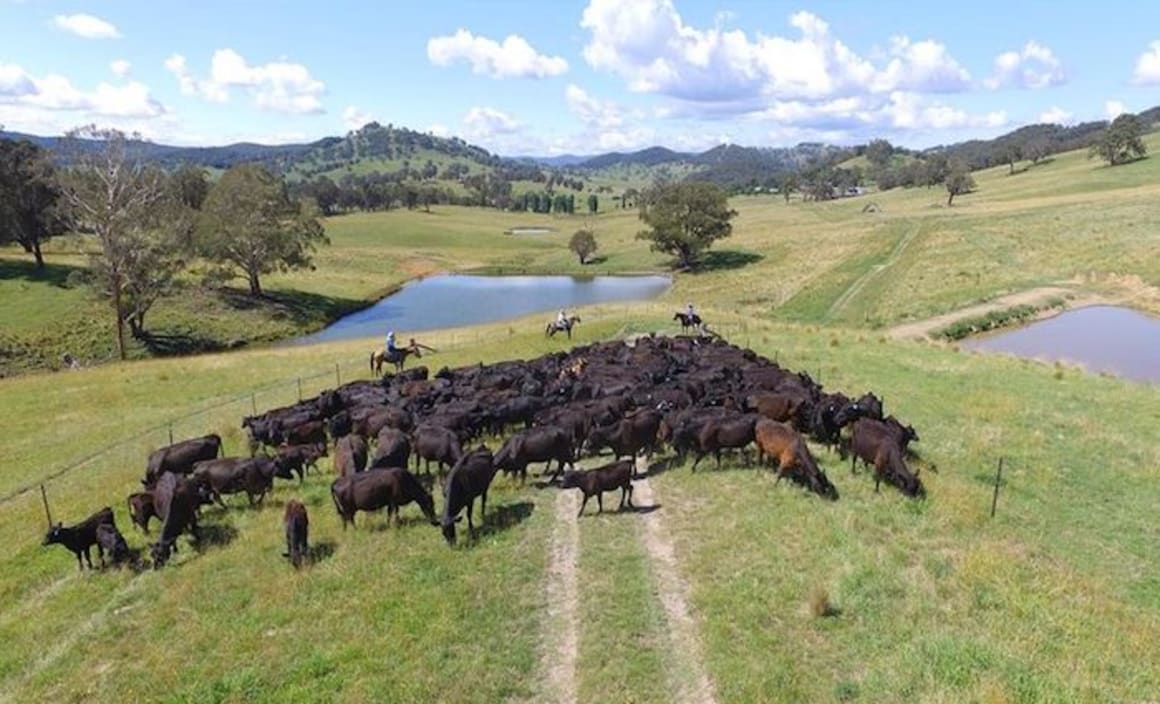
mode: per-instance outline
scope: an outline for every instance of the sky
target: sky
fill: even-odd
[[[396,2],[220,0],[0,0],[0,125],[9,130],[52,136],[86,124],[118,128],[164,144],[296,143],[346,133],[372,120],[445,136],[455,135],[503,155],[592,154],[660,146],[697,152],[726,142],[751,146],[791,146],[805,140],[854,145],[879,136],[912,149],[995,135],[1036,122],[1071,124],[1160,105],[1160,3],[1135,0],[924,3],[894,1],[786,3],[773,0],[459,0],[401,0]]]

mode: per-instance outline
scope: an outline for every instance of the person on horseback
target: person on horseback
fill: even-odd
[[[395,332],[393,330],[389,330],[386,335],[386,352],[389,359],[395,359],[396,353]]]
[[[561,309],[558,314],[556,321],[556,328],[559,330],[565,330],[568,328],[568,324],[567,317],[565,309]]]
[[[691,324],[695,322],[695,328],[699,334],[704,334],[704,329],[703,322],[697,315],[692,302],[687,302],[686,315],[688,320]]]

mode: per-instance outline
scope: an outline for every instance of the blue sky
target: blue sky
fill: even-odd
[[[874,3],[657,0],[348,2],[307,3],[236,0],[231,2],[0,0],[0,124],[11,130],[53,135],[89,122],[138,132],[157,141],[180,144],[283,143],[342,134],[370,120],[465,138],[502,154],[594,153],[661,145],[697,151],[723,142],[783,147],[807,140],[851,144],[879,136],[912,148],[988,136],[1041,120],[1067,124],[1160,105],[1160,3],[1116,0],[1101,2],[985,2],[923,5],[885,0]]]

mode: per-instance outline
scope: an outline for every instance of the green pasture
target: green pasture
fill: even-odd
[[[928,500],[914,503],[888,488],[875,495],[872,480],[818,446],[813,449],[842,496],[836,504],[823,501],[732,458],[721,471],[670,467],[650,480],[690,594],[705,662],[720,701],[1145,701],[1160,689],[1160,562],[1157,555],[1160,451],[1151,440],[1160,417],[1155,388],[1061,367],[916,343],[897,343],[868,330],[767,322],[709,307],[723,334],[791,368],[808,370],[830,388],[884,395],[887,410],[914,424]],[[45,523],[38,490],[0,505],[0,643],[0,701],[526,701],[542,697],[547,547],[555,523],[555,492],[497,477],[489,507],[495,518],[477,544],[451,551],[413,506],[403,509],[403,526],[386,528],[378,516],[344,533],[328,499],[329,460],[301,486],[280,482],[261,509],[206,510],[209,539],[201,553],[183,545],[175,563],[160,572],[80,573],[64,548],[39,546]],[[241,416],[297,399],[337,383],[367,376],[363,359],[375,340],[133,362],[0,380],[7,463],[0,470],[0,494],[6,494],[80,458],[92,459],[46,486],[55,520],[73,521],[110,504],[133,547],[144,548],[148,540],[130,528],[123,497],[136,489],[148,450],[177,437],[220,431],[229,454],[242,451]],[[672,701],[673,660],[638,514],[614,514],[579,519],[577,691],[582,700]],[[439,352],[423,360],[432,368],[535,356],[567,345],[538,333],[539,317],[424,336]],[[671,329],[667,304],[585,308],[575,343]],[[298,497],[309,506],[315,563],[297,574],[282,560],[281,506]],[[995,464],[1006,458],[997,517],[989,518]],[[132,439],[105,454],[95,451],[125,437]],[[821,600],[830,615],[814,614]]]

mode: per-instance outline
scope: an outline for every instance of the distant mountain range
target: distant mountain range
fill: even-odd
[[[308,143],[270,146],[250,143],[240,143],[214,147],[183,147],[135,141],[132,148],[143,158],[169,168],[190,164],[221,170],[242,162],[258,162],[292,180],[307,180],[323,175],[339,181],[346,176],[362,176],[377,173],[400,179],[461,181],[474,175],[498,174],[510,180],[549,181],[544,171],[579,179],[603,170],[628,167],[665,169],[668,165],[684,165],[686,177],[734,187],[767,180],[772,175],[824,165],[833,165],[861,152],[859,148],[806,142],[790,148],[760,148],[726,144],[698,153],[679,152],[658,146],[627,153],[617,152],[588,156],[577,155],[502,157],[457,138],[446,138],[391,125],[371,123],[342,137],[328,137]],[[962,158],[975,169],[1004,162],[1003,153],[1014,143],[1034,138],[1049,141],[1053,151],[1085,147],[1107,123],[1101,121],[1069,126],[1032,124],[991,140],[973,140],[922,151],[937,151]],[[27,139],[50,151],[64,153],[65,139],[0,131],[1,138]],[[1138,114],[1150,128],[1160,122],[1160,106]],[[81,142],[81,149],[92,146]]]

